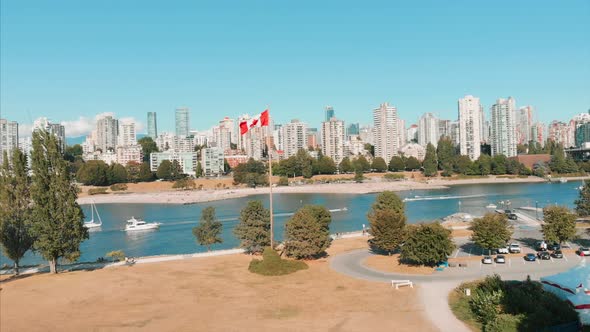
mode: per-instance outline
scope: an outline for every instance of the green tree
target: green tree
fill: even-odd
[[[227,159],[225,157],[224,160],[224,174],[227,174],[231,172],[231,167]]]
[[[80,254],[80,245],[82,241],[88,238],[88,231],[83,224],[83,213],[76,201],[78,189],[70,179],[70,175],[66,167],[66,163],[62,158],[56,136],[45,131],[34,131],[33,136],[33,148],[31,156],[32,162],[32,174],[31,195],[33,203],[32,231],[35,237],[34,249],[49,261],[51,273],[57,273],[57,266],[59,258],[65,258],[71,261],[76,261]]]
[[[590,216],[590,182],[584,182],[583,188],[582,189],[579,194],[579,198],[574,202],[576,206],[575,209],[576,213],[581,217],[585,217]]]
[[[370,170],[370,165],[366,158],[362,155],[360,156],[352,162],[353,167],[355,171],[365,172],[369,172]]]
[[[171,173],[171,179],[173,180],[177,180],[181,178],[185,177],[184,171],[183,171],[182,167],[178,161],[179,160],[173,160],[172,164]]]
[[[211,246],[217,243],[222,243],[222,238],[220,237],[222,230],[222,223],[217,220],[214,207],[210,206],[203,209],[199,223],[200,224],[192,229],[193,234],[196,238],[198,243],[207,247],[207,251],[211,251]]]
[[[329,233],[329,225],[331,221],[331,215],[324,206],[310,206],[308,205],[298,210],[289,220],[285,226],[285,254],[299,259],[304,258],[312,258],[317,257],[323,253],[329,247],[331,240]]]
[[[4,152],[2,168],[0,170],[0,243],[6,256],[14,262],[15,275],[19,275],[19,264],[20,260],[28,250],[32,247],[34,240],[30,230],[32,213],[30,202],[31,197],[30,192],[31,179],[28,173],[27,164],[27,156],[19,149],[14,149],[10,159],[8,154]]]
[[[83,150],[81,145],[80,144],[76,144],[72,146],[67,146],[64,155],[64,159],[73,162],[76,160],[76,157],[81,157],[83,154]]]
[[[107,176],[108,184],[125,183],[127,182],[128,176],[127,171],[123,165],[117,163],[113,163],[115,164],[110,165],[107,171]]]
[[[339,165],[339,169],[340,173],[349,173],[353,171],[352,165],[349,158],[348,157],[344,157],[346,158],[343,158]]]
[[[197,165],[195,172],[195,176],[198,178],[203,176],[203,171],[202,166],[200,160],[199,162],[198,160]]]
[[[408,227],[406,231],[407,233],[405,242],[401,249],[400,260],[414,264],[432,266],[436,265],[438,262],[445,261],[455,248],[454,244],[451,237],[451,231],[442,226],[437,222],[418,225],[416,226]]]
[[[140,167],[138,178],[140,182],[150,182],[154,180],[154,175],[152,171],[151,172],[150,164],[147,162],[143,162]]]
[[[507,158],[503,155],[495,155],[491,160],[491,173],[495,175],[501,175],[506,174],[507,170],[506,169]]]
[[[393,156],[390,161],[388,167],[390,171],[395,172],[404,171],[406,168],[405,162],[402,156]]]
[[[471,239],[475,244],[484,249],[495,249],[506,245],[512,235],[512,230],[506,215],[504,214],[490,213],[486,213],[483,217],[474,219],[470,228],[473,233]]]
[[[267,183],[266,177],[267,169],[264,163],[257,161],[251,158],[245,163],[243,163],[236,166],[233,171],[233,179],[236,184],[246,184],[251,187],[255,187],[259,185],[263,185]]]
[[[430,143],[428,143],[426,150],[425,158],[423,164],[424,169],[423,171],[424,175],[428,177],[432,177],[437,175],[437,165],[436,154],[434,146]]]
[[[140,177],[141,167],[143,165],[135,161],[129,161],[125,167],[125,168],[127,172],[127,181],[130,182],[135,183],[140,181]],[[147,163],[148,165],[148,170],[149,168],[149,163]]]
[[[389,255],[401,244],[404,238],[404,231],[406,220],[404,209],[404,205],[400,198],[394,193],[390,191],[386,191],[378,195],[370,210],[367,217],[370,225],[369,233],[374,237],[368,241],[372,248],[388,252]]]
[[[264,208],[261,201],[249,201],[246,207],[241,211],[238,224],[234,229],[234,233],[240,241],[240,246],[250,252],[262,252],[263,248],[270,245],[270,214],[269,210]]]
[[[355,175],[353,179],[356,183],[362,183],[365,178],[361,170],[355,170]]]
[[[78,172],[76,176],[77,180],[85,185],[101,186],[105,186],[109,184],[108,180],[108,174],[109,166],[101,160],[90,160],[83,165]]]
[[[456,150],[451,138],[446,136],[442,136],[438,141],[436,151],[438,163],[438,169],[443,170],[452,170],[456,155]]]
[[[364,149],[368,152],[370,153],[370,155],[374,157],[375,155],[375,146],[370,144],[371,143],[367,143],[364,145]]]
[[[333,159],[327,156],[323,156],[318,159],[317,164],[317,173],[320,174],[332,174],[336,173],[337,168]]]
[[[156,152],[160,151],[159,150],[156,143],[155,143],[151,137],[147,136],[145,136],[137,141],[140,146],[141,144],[143,159],[144,162],[149,162],[151,153]]]
[[[460,155],[456,157],[455,156],[454,165],[454,170],[456,173],[465,175],[469,173],[470,169],[471,169],[472,163],[469,157],[465,155]]]
[[[491,158],[490,156],[485,154],[481,154],[479,158],[477,160],[479,164],[479,174],[485,176],[490,174],[492,169],[492,163]]]
[[[415,157],[413,156],[411,156],[405,160],[406,166],[406,170],[408,171],[412,171],[419,170],[421,166],[421,164],[419,160]]]
[[[567,207],[559,206],[550,206],[543,209],[544,222],[542,225],[542,231],[544,238],[547,242],[555,242],[560,244],[566,241],[574,239],[576,235],[576,215],[570,211]]]
[[[172,164],[173,163],[168,160],[163,160],[158,167],[156,173],[157,178],[164,180],[171,180],[172,178],[172,168],[173,168]]]
[[[191,178],[185,177],[183,178],[181,178],[175,181],[172,187],[172,188],[177,189],[182,189],[184,190],[197,188],[195,183]]]
[[[386,163],[384,159],[380,157],[376,157],[375,159],[374,157],[371,167],[375,172],[381,173],[386,172],[388,168]]]

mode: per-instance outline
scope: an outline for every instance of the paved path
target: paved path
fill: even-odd
[[[330,260],[330,267],[338,272],[355,278],[369,281],[390,283],[392,279],[409,279],[418,285],[420,300],[426,309],[426,313],[429,318],[441,331],[471,331],[452,314],[447,302],[448,295],[460,282],[478,279],[496,273],[506,280],[524,280],[528,276],[534,279],[564,271],[584,261],[584,259],[572,254],[566,255],[566,259],[560,260],[526,262],[520,257],[512,257],[507,264],[499,264],[483,265],[478,261],[468,261],[468,268],[448,268],[444,271],[435,273],[431,275],[415,275],[388,273],[375,270],[364,265],[364,261],[374,253],[367,249],[360,249],[337,255]]]

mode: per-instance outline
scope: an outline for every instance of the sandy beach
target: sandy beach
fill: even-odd
[[[426,316],[417,294],[418,290],[407,288],[395,290],[385,283],[375,283],[349,278],[330,269],[327,259],[309,262],[309,269],[281,277],[265,277],[250,273],[247,268],[252,257],[242,254],[189,259],[177,261],[117,267],[92,271],[77,271],[54,275],[44,274],[28,276],[0,284],[0,330],[4,332],[17,331],[136,331],[268,331],[273,330],[296,331],[436,331]],[[328,251],[329,255],[360,248],[366,248],[366,237],[336,240]]]
[[[88,204],[93,201],[97,204],[110,203],[178,204],[187,204],[245,197],[255,195],[268,194],[268,187],[252,188],[230,188],[231,180],[227,178],[204,187],[200,190],[176,190],[171,188],[172,184],[168,182],[159,182],[135,184],[129,184],[129,189],[124,192],[90,196],[86,194],[88,187],[84,187],[78,200],[79,204]],[[387,182],[376,176],[369,176],[369,180],[363,183],[329,183],[294,185],[273,188],[273,192],[281,194],[296,193],[342,194],[362,194],[382,192],[387,190],[396,191],[432,189],[442,189],[455,185],[505,183],[536,183],[545,182],[544,179],[532,176],[524,178],[514,177],[501,177],[491,176],[487,178],[457,179],[434,178],[426,180],[422,178]]]

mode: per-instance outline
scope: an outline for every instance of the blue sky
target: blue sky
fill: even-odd
[[[443,118],[456,119],[456,100],[467,93],[480,96],[487,111],[496,98],[514,96],[519,106],[534,105],[539,120],[565,119],[590,109],[590,1],[362,1],[209,1],[29,1],[3,0],[1,4],[0,103],[1,117],[25,123],[42,116],[69,123],[70,133],[85,132],[84,122],[91,122],[97,113],[112,112],[119,117],[132,117],[145,124],[147,111],[157,111],[160,130],[173,130],[174,108],[181,106],[191,107],[191,128],[207,129],[223,117],[260,112],[268,105],[277,123],[297,118],[317,127],[322,120],[324,105],[334,105],[336,116],[348,122],[371,123],[371,109],[386,101],[397,106],[400,117],[412,124],[423,112],[436,112]]]

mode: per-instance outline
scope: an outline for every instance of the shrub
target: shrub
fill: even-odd
[[[283,260],[275,250],[269,247],[265,247],[262,260],[255,259],[250,262],[249,269],[250,272],[268,276],[276,276],[289,274],[301,270],[307,269],[308,267],[306,263],[301,261]]]
[[[397,181],[405,179],[405,178],[404,174],[386,173],[388,174],[384,174],[383,177],[386,181]]]
[[[517,331],[523,317],[521,314],[516,316],[508,314],[499,314],[488,324],[486,325],[485,330],[487,332],[500,332],[513,331]]]
[[[105,256],[114,259],[114,261],[119,261],[124,259],[125,258],[125,254],[124,251],[120,250],[115,250],[117,251],[112,251],[107,253]]]
[[[107,188],[92,188],[88,190],[88,194],[91,195],[103,194],[107,194]]]
[[[191,179],[189,178],[182,178],[177,180],[176,180],[172,187],[172,188],[177,189],[184,189],[182,190],[189,189],[194,189],[196,186],[195,182]]]
[[[127,184],[123,183],[118,183],[110,186],[110,190],[113,191],[126,191],[128,188]]]
[[[281,176],[279,179],[278,184],[276,185],[281,186],[287,186],[289,185],[288,178],[285,176]]]

